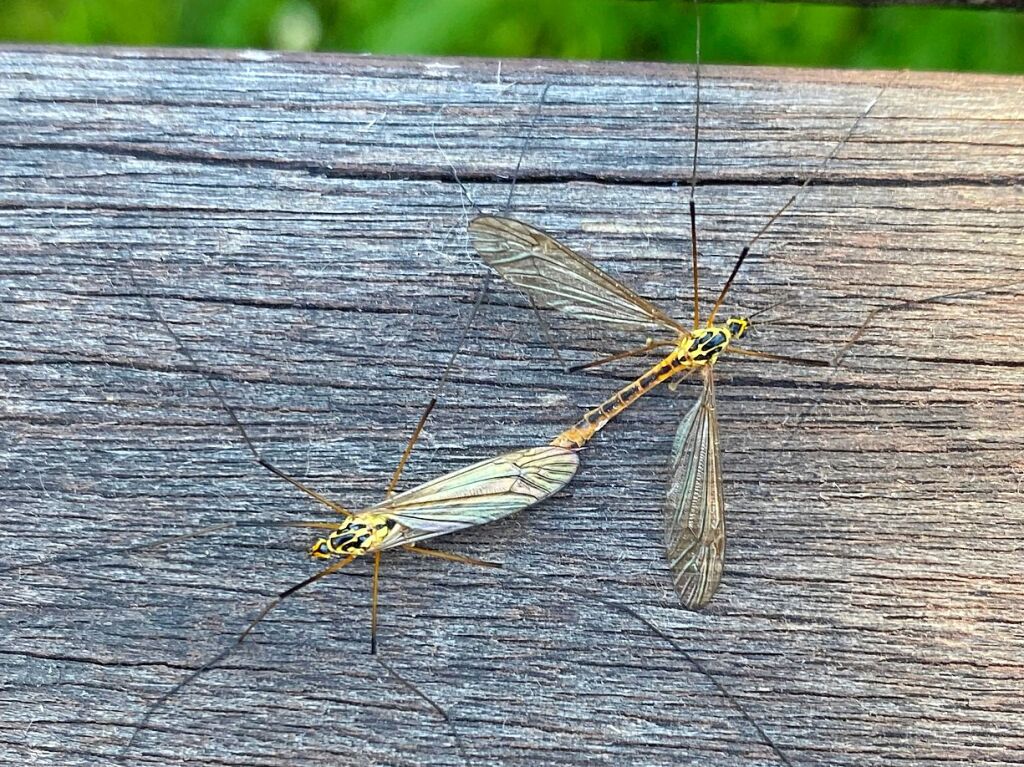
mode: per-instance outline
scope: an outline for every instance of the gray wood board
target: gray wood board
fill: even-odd
[[[673,432],[695,388],[655,391],[592,442],[576,482],[542,507],[441,541],[444,548],[508,565],[497,572],[400,554],[384,559],[379,656],[447,713],[450,723],[368,654],[369,568],[362,562],[282,604],[240,649],[159,709],[126,758],[126,764],[521,765],[1002,765],[1022,763],[1024,469],[1021,328],[1021,274],[1024,89],[1015,78],[904,73],[896,77],[829,167],[758,244],[729,301],[729,310],[752,312],[783,300],[747,344],[761,350],[828,359],[875,308],[960,290],[975,292],[878,314],[837,371],[730,358],[717,365],[730,537],[723,588],[706,612],[690,614],[675,603],[661,549],[661,506]],[[354,508],[377,500],[467,318],[483,276],[464,232],[473,210],[501,211],[525,134],[530,133],[511,212],[557,235],[684,319],[690,315],[686,192],[694,119],[694,69],[684,66],[8,47],[0,52],[0,270],[3,379],[0,489],[2,542],[0,760],[6,764],[109,765],[149,703],[226,646],[271,596],[316,571],[303,532],[247,529],[152,549],[40,566],[50,559],[126,546],[215,523],[330,517],[254,464],[217,402],[146,308],[128,267],[234,405],[270,459]],[[703,75],[698,207],[706,303],[743,245],[830,152],[892,74],[707,67]],[[523,296],[496,281],[402,486],[512,448],[542,443],[641,369],[640,360],[569,375],[556,363]],[[565,359],[578,363],[644,342],[634,336],[544,313]],[[529,128],[543,85],[547,103]]]

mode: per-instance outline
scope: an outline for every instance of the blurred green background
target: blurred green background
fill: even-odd
[[[59,43],[275,48],[407,54],[693,61],[694,18],[692,3],[653,0],[5,0],[0,15],[0,40]],[[793,4],[706,4],[701,7],[703,59],[708,62],[833,67],[897,68],[1024,72],[1024,14],[912,7],[866,8]]]

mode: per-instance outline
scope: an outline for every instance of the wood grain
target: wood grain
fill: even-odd
[[[385,560],[380,657],[444,711],[449,721],[367,654],[369,571],[363,563],[283,604],[237,652],[158,710],[124,763],[230,765],[1005,765],[1022,763],[1024,466],[1020,287],[992,285],[1022,279],[1024,89],[1015,78],[905,73],[895,78],[835,161],[758,244],[729,308],[749,312],[785,300],[749,338],[755,349],[829,358],[875,308],[954,291],[976,292],[880,313],[837,371],[726,359],[717,368],[730,535],[723,589],[703,614],[677,607],[662,554],[660,512],[672,433],[694,389],[655,392],[594,440],[576,483],[540,508],[444,541],[445,548],[509,565],[495,572],[397,554]],[[326,517],[253,463],[223,412],[132,287],[129,268],[238,410],[269,458],[352,507],[377,499],[451,352],[484,274],[465,241],[469,215],[503,209],[524,133],[531,132],[511,212],[557,235],[683,318],[688,314],[686,183],[693,130],[694,70],[685,66],[283,55],[249,52],[8,48],[0,50],[0,303],[2,544],[0,762],[30,765],[110,765],[150,701],[229,644],[269,597],[315,571],[304,534],[248,529],[160,548],[45,564],[228,521]],[[707,301],[740,248],[829,153],[891,74],[708,67],[703,78],[698,207]],[[561,372],[521,294],[495,283],[403,486],[510,448],[542,443],[639,369],[628,361],[584,375]],[[643,341],[546,314],[566,359],[578,363]],[[543,86],[550,90],[534,129],[528,128]]]

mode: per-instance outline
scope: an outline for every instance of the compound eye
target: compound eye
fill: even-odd
[[[313,557],[323,559],[330,558],[331,554],[327,539],[321,538],[315,542],[310,552]]]

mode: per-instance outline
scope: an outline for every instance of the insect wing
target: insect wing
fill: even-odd
[[[703,368],[704,385],[699,399],[688,412],[679,426],[674,444],[670,482],[665,507],[666,529],[666,552],[677,592],[683,605],[695,610],[708,603],[718,587],[723,571],[725,540],[724,498],[712,366]]]
[[[571,480],[578,468],[578,457],[573,450],[554,446],[546,446],[511,452],[450,473],[395,496],[369,509],[367,513],[386,513],[399,524],[398,531],[387,539],[385,548],[412,543],[496,520],[522,510],[554,494]]]
[[[624,328],[646,330],[653,324],[670,330],[676,335],[688,332],[685,328],[651,303],[539,229],[514,219],[480,215],[469,223],[469,229],[474,247],[481,258],[508,281],[527,292],[538,305],[557,309],[572,315]]]

